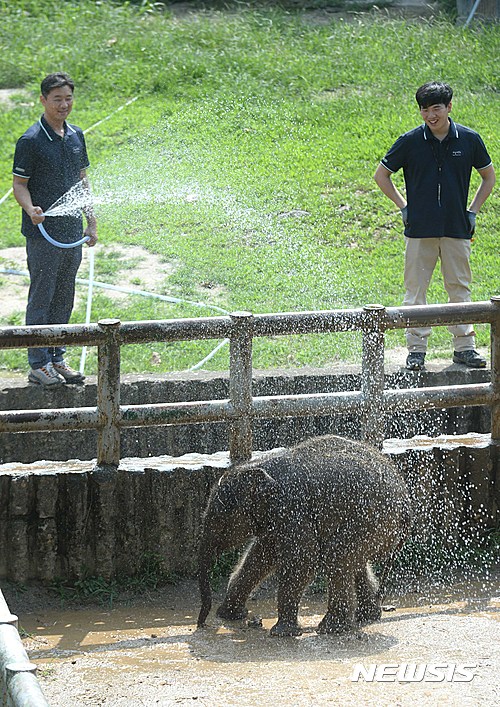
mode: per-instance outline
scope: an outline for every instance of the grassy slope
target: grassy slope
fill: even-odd
[[[107,241],[141,244],[175,264],[175,271],[166,281],[162,292],[194,300],[211,301],[228,310],[244,309],[261,312],[351,307],[377,301],[389,306],[401,303],[403,251],[399,214],[377,190],[372,179],[377,162],[396,137],[419,122],[412,95],[417,85],[438,76],[455,86],[454,118],[480,131],[496,164],[499,160],[498,83],[499,27],[465,31],[444,21],[409,22],[364,16],[316,22],[308,15],[270,10],[190,14],[180,17],[85,1],[78,3],[23,2],[24,16],[4,3],[0,45],[7,60],[0,68],[0,87],[24,88],[33,104],[0,111],[1,158],[0,197],[8,190],[15,138],[39,115],[38,84],[45,73],[64,67],[77,81],[77,102],[72,119],[84,128],[107,116],[134,95],[140,98],[88,134],[94,192],[112,199],[128,195],[130,203],[100,207],[101,244],[97,257],[98,279],[119,277],[104,248]],[[255,366],[323,364],[339,357],[354,360],[359,354],[359,336],[259,340],[255,346]],[[473,252],[474,300],[486,299],[499,290],[498,196],[493,195],[481,215]],[[201,315],[195,308],[134,299],[119,307],[100,293],[94,303],[94,317],[117,315],[124,320]],[[211,341],[162,347],[160,369],[179,369],[194,364],[214,346]],[[21,245],[18,207],[11,198],[0,207],[0,246]],[[153,346],[124,352],[123,370],[148,370]],[[434,351],[450,349],[448,332],[436,329],[432,341]],[[446,300],[439,276],[432,283],[429,301]],[[213,369],[227,366],[227,353],[221,353],[207,365]],[[1,361],[23,365],[22,353],[8,352]],[[389,335],[389,345],[402,343],[401,333]],[[486,344],[489,332],[485,326],[479,331],[480,343]],[[81,321],[84,313],[76,311],[74,321]]]

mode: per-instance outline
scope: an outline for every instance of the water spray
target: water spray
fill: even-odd
[[[94,251],[90,248],[89,255],[89,266],[88,293],[86,313],[86,324],[90,323],[90,317],[92,301],[92,296],[94,272]],[[90,236],[85,236],[76,242],[67,244],[59,242],[52,238],[41,222],[38,227],[42,235],[48,242],[57,247],[64,248],[70,248],[78,246],[90,240]],[[84,134],[92,130],[111,118],[111,117],[136,101],[140,96],[135,96],[103,118],[84,130]],[[86,347],[83,346],[80,364],[80,373],[83,374],[86,355]],[[13,192],[12,186],[3,196],[0,200],[0,205],[4,203]]]
[[[94,274],[94,252],[93,248],[90,248],[89,253],[89,265],[88,288],[85,323],[90,325],[93,294]],[[83,345],[81,353],[79,372],[84,375],[87,347]]]
[[[76,278],[76,282],[80,284],[88,284],[88,290],[85,323],[90,324],[92,301],[92,295],[94,286],[135,295],[154,298],[174,303],[182,303],[215,310],[225,315],[229,315],[228,311],[215,305],[192,301],[140,290],[115,286],[94,281],[94,251],[92,247],[89,251],[89,276],[87,280]],[[87,205],[86,200],[81,193],[81,183],[77,183],[74,188],[70,189],[70,199],[67,193],[47,210],[43,215],[48,216],[71,215],[71,207],[76,195],[78,203],[75,208],[80,211],[82,205]],[[48,242],[57,247],[65,249],[79,246],[89,241],[90,237],[86,236],[73,243],[62,243],[52,238],[41,222],[38,227],[41,234]],[[116,114],[136,101],[140,96],[135,96],[112,112],[83,131],[85,134],[99,126]],[[192,366],[189,370],[197,370],[217,354],[219,350],[229,343],[229,339],[224,339],[201,361]],[[0,268],[0,273],[27,276],[29,273],[10,269]],[[80,364],[80,373],[84,373],[86,354],[86,347],[82,347]],[[187,202],[194,202],[198,200],[198,194],[190,193],[186,195],[175,195],[176,197],[183,196]],[[0,199],[0,205],[4,203],[13,192],[12,186]]]
[[[84,236],[77,241],[69,243],[60,242],[52,238],[45,228],[42,223],[38,223],[38,228],[43,236],[50,244],[63,249],[70,249],[82,245],[90,240],[90,236]],[[92,302],[92,298],[94,271],[94,254],[92,248],[89,253],[89,285],[87,301],[86,316],[85,324],[90,324],[90,317]],[[86,357],[86,346],[82,347],[79,371],[83,376]]]

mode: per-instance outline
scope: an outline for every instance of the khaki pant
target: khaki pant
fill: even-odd
[[[471,277],[470,262],[471,241],[466,239],[443,237],[441,238],[406,238],[404,283],[406,289],[403,305],[422,305],[427,303],[426,297],[430,281],[438,259],[440,259],[444,285],[450,302],[471,302]],[[474,330],[471,324],[448,326],[454,340],[454,351],[461,351],[475,348]],[[406,329],[407,346],[409,351],[425,352],[427,348],[427,341],[431,331],[431,327]]]

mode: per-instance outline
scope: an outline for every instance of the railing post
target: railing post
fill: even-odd
[[[500,444],[500,295],[491,297],[491,302],[495,307],[497,314],[491,324],[491,383],[493,391],[494,399],[491,405],[491,438],[493,442]]]
[[[118,467],[120,460],[120,356],[119,330],[121,323],[119,319],[105,319],[98,322],[99,327],[106,333],[106,342],[98,347],[98,370],[97,393],[97,405],[99,418],[97,460],[97,466],[113,466]]]
[[[363,307],[367,317],[368,325],[363,331],[361,387],[365,404],[365,410],[362,418],[361,433],[362,439],[379,448],[382,447],[385,434],[385,412],[383,402],[384,378],[384,352],[385,306],[378,304],[371,304]]]
[[[230,343],[230,379],[229,384],[230,400],[237,414],[237,419],[230,423],[229,443],[230,459],[233,464],[251,459],[252,453],[252,423],[251,419],[252,405],[252,331],[253,315],[248,312],[235,312],[230,315],[233,325]]]

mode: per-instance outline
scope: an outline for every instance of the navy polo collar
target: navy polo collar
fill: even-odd
[[[450,124],[448,133],[447,138],[454,138],[458,139],[459,137],[458,127],[450,117],[449,122]],[[423,134],[424,140],[432,139],[433,138],[435,139],[431,131],[428,126],[424,123],[422,126],[423,130]]]
[[[39,124],[46,136],[51,142],[54,141],[54,138],[61,139],[61,136],[57,135],[48,123],[43,114],[39,120]],[[65,137],[70,133],[75,133],[76,131],[73,127],[65,121],[64,126]]]

